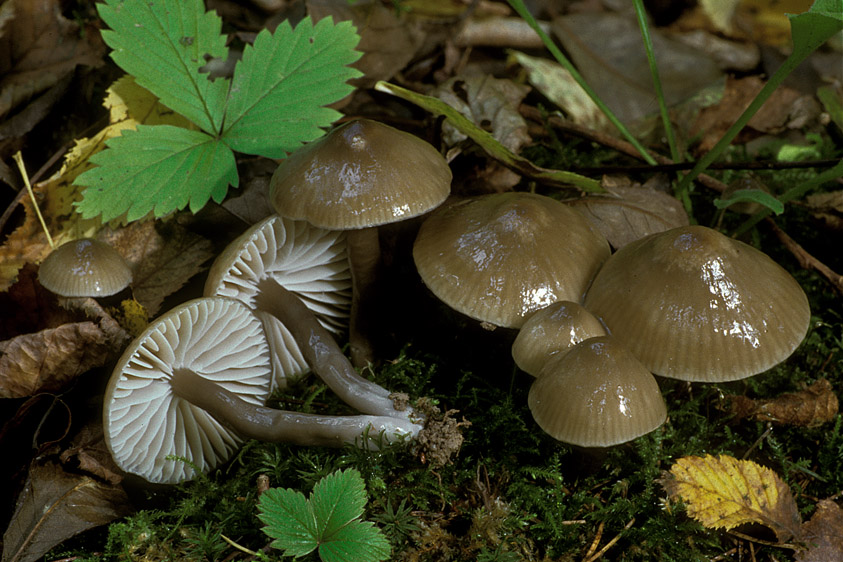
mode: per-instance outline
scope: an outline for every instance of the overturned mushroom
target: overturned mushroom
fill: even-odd
[[[255,309],[267,328],[274,356],[279,351],[289,351],[293,360],[293,367],[299,374],[307,364],[345,403],[364,413],[409,419],[414,414],[413,409],[397,410],[393,396],[388,390],[360,376],[342,352],[326,326],[336,329],[348,302],[348,269],[343,233],[336,231],[328,231],[305,222],[286,219],[276,215],[259,222],[233,242],[215,261],[205,287],[205,295],[219,294],[239,299]],[[283,386],[283,380],[289,373],[273,358],[275,373],[273,385]]]
[[[795,350],[806,334],[810,318],[808,301],[800,286],[784,269],[763,253],[750,246],[704,226],[686,226],[647,236],[620,249],[606,263],[596,277],[585,300],[585,306],[603,320],[612,335],[628,348],[649,369],[657,375],[689,381],[714,382],[736,380],[760,373],[783,361]]]
[[[551,198],[530,193],[516,192],[471,197],[434,211],[422,225],[413,248],[413,256],[422,281],[444,303],[470,317],[501,327],[520,327],[531,313],[559,300],[581,302],[589,283],[610,253],[608,242],[575,210]]]
[[[39,282],[48,290],[62,297],[101,297],[117,294],[131,284],[132,274],[127,263],[119,253],[106,243],[91,238],[84,238],[67,242],[51,252],[40,265],[38,273]]]
[[[555,439],[583,447],[608,447],[629,441],[657,429],[666,419],[666,407],[654,376],[622,345],[608,335],[583,340],[564,354],[551,359],[541,370],[528,395],[528,405],[538,425]]]
[[[320,139],[301,148],[282,162],[272,177],[270,196],[273,207],[281,216],[306,220],[312,224],[329,230],[346,230],[354,290],[351,315],[350,342],[352,357],[359,367],[372,359],[371,340],[373,326],[368,324],[375,315],[371,311],[376,298],[374,286],[380,262],[380,253],[377,226],[418,216],[440,205],[450,193],[451,172],[444,158],[429,144],[410,134],[371,120],[361,119],[341,125]]]
[[[193,465],[206,472],[228,459],[244,438],[289,442],[303,445],[338,446],[347,443],[363,443],[380,434],[388,441],[417,434],[421,427],[409,421],[377,416],[326,416],[288,412],[264,407],[270,384],[269,352],[261,323],[244,304],[231,299],[216,297],[192,300],[179,306],[152,323],[126,350],[116,366],[106,391],[104,409],[105,442],[119,467],[157,483],[175,483],[195,477]],[[189,464],[171,457],[188,459]]]

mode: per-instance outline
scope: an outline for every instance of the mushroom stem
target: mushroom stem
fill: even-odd
[[[352,295],[350,315],[349,340],[351,360],[354,366],[363,367],[375,359],[372,338],[373,303],[377,300],[372,296],[376,293],[375,287],[381,263],[378,227],[374,226],[365,228],[347,231],[346,236],[347,250],[352,281]]]
[[[379,416],[386,416],[408,420],[423,420],[423,416],[410,408],[403,410],[396,409],[392,393],[379,385],[360,376],[338,345],[330,333],[322,327],[310,309],[294,294],[284,288],[273,279],[267,278],[260,283],[260,289],[254,300],[256,308],[273,315],[289,329],[310,368],[334,392],[347,404],[364,413]]]
[[[385,441],[391,443],[402,437],[415,438],[422,427],[409,421],[387,416],[358,415],[354,416],[328,416],[300,413],[274,409],[248,403],[218,384],[185,369],[178,369],[173,374],[170,383],[175,395],[206,411],[221,423],[227,425],[244,437],[269,442],[286,442],[299,445],[339,447],[349,443],[361,446],[365,443],[370,447],[376,435],[383,434]]]

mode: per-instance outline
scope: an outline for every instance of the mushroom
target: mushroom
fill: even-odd
[[[153,322],[125,351],[115,368],[105,393],[104,416],[105,441],[114,459],[121,469],[157,483],[176,483],[195,477],[194,467],[206,472],[227,460],[245,438],[289,442],[302,445],[339,446],[348,443],[364,444],[380,433],[388,441],[417,434],[419,426],[406,420],[373,416],[327,416],[281,411],[262,406],[269,393],[270,377],[269,352],[261,323],[244,304],[232,299],[213,297],[192,300],[177,307]]]
[[[434,211],[422,224],[413,248],[413,256],[422,281],[443,302],[467,316],[496,326],[520,328],[530,314],[554,302],[562,300],[581,302],[589,283],[610,253],[609,244],[578,211],[548,197],[520,191],[471,197]]]
[[[580,304],[569,301],[558,301],[530,315],[519,331],[512,345],[512,355],[517,367],[536,377],[543,366],[552,358],[567,351],[575,345],[588,338],[607,335],[606,329],[600,321]]]
[[[546,432],[557,440],[583,447],[609,447],[632,440],[658,428],[667,418],[666,407],[655,378],[626,348],[609,336],[600,336],[581,341],[564,354],[551,358],[540,371],[528,394],[528,405],[538,425]]]
[[[346,230],[353,285],[350,333],[351,356],[358,367],[372,360],[373,354],[371,347],[373,307],[376,297],[375,283],[380,265],[380,249],[377,226],[418,216],[440,205],[449,194],[452,175],[446,161],[432,146],[413,135],[371,120],[359,119],[336,128],[322,138],[303,147],[282,161],[271,180],[269,197],[276,212],[285,217],[305,220],[316,226],[332,230]]]
[[[94,239],[84,238],[66,242],[51,252],[40,265],[38,273],[39,282],[48,290],[62,297],[102,297],[117,294],[131,283],[132,273],[128,265],[121,255],[108,244]]]
[[[343,232],[328,231],[303,221],[297,221],[274,215],[258,223],[232,242],[213,264],[205,288],[205,295],[217,294],[237,298],[255,310],[267,328],[274,357],[280,352],[290,352],[274,359],[273,386],[283,386],[286,376],[305,371],[305,364],[349,405],[363,413],[396,417],[406,420],[417,414],[410,408],[400,411],[395,408],[395,398],[388,390],[360,376],[342,352],[326,326],[336,330],[348,301],[349,276]],[[290,357],[294,365],[284,368],[276,363],[285,357]]]
[[[345,329],[350,303],[351,284],[344,233],[317,228],[304,221],[296,221],[272,215],[255,224],[228,245],[213,263],[205,284],[204,296],[218,295],[237,299],[255,309],[254,299],[263,280],[271,278],[297,295],[316,316],[321,325],[337,335]],[[289,331],[281,321],[262,310],[254,310],[264,325],[269,343],[273,368],[272,389],[286,387],[288,380],[294,380],[309,370],[302,354]]]
[[[647,236],[620,249],[606,263],[596,277],[586,297],[585,306],[603,320],[612,335],[629,349],[651,371],[659,376],[690,381],[713,382],[737,380],[762,372],[786,359],[802,341],[808,329],[810,314],[807,298],[799,285],[784,269],[763,253],[750,246],[704,226],[686,226]]]

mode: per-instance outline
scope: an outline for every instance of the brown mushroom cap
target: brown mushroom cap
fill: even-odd
[[[40,265],[38,275],[39,282],[50,291],[63,297],[101,297],[113,295],[123,290],[131,283],[132,275],[130,268],[121,255],[108,244],[94,239],[85,238],[70,241],[56,248]]]
[[[509,192],[468,198],[437,210],[422,224],[413,249],[414,260],[423,281],[438,298],[456,310],[476,319],[505,327],[520,327],[531,313],[554,302],[562,300],[581,302],[588,285],[610,253],[608,242],[577,211],[549,197],[521,192]]]
[[[542,369],[529,391],[528,404],[538,425],[557,440],[584,447],[608,447],[629,441],[652,431],[664,422],[667,414],[665,404],[654,377],[627,349],[608,335],[584,340],[563,355],[551,359]]]
[[[269,394],[270,377],[269,352],[261,323],[244,304],[232,299],[214,297],[188,301],[157,319],[127,348],[115,367],[105,393],[104,418],[105,442],[118,466],[151,482],[175,483],[190,479],[196,474],[192,465],[166,457],[173,456],[189,459],[193,465],[206,472],[228,459],[244,439],[221,424],[208,412],[175,395],[169,382],[179,370],[189,371],[216,383],[249,404],[262,405]]]
[[[512,345],[512,355],[517,367],[536,377],[543,366],[553,357],[566,352],[576,344],[588,338],[607,335],[605,328],[600,321],[580,304],[569,301],[558,301],[530,315],[521,328]]]
[[[277,213],[286,217],[305,220],[319,227],[336,230],[357,229],[389,223],[420,215],[438,206],[449,194],[452,175],[446,161],[434,147],[415,136],[371,120],[360,119],[345,124],[333,130],[320,139],[304,146],[282,161],[271,179],[270,200]]]
[[[626,346],[656,375],[690,381],[715,382],[741,379],[764,371],[784,360],[795,350],[807,332],[810,316],[808,301],[801,287],[784,269],[763,253],[748,245],[703,226],[686,226],[655,234],[631,243],[614,254],[601,269],[586,297],[585,306],[603,320],[613,336]]]

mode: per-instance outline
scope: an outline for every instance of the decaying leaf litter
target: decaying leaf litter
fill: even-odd
[[[152,500],[114,467],[102,443],[98,399],[115,359],[144,322],[201,293],[202,271],[229,240],[270,211],[263,200],[275,162],[239,154],[240,185],[223,203],[163,220],[104,226],[76,214],[71,203],[80,196],[74,178],[91,167],[88,157],[128,127],[177,121],[180,117],[128,82],[106,57],[98,32],[105,27],[89,4],[63,13],[55,1],[5,3],[3,40],[11,62],[4,71],[3,179],[14,189],[22,187],[10,155],[22,149],[47,226],[58,241],[93,235],[111,242],[136,270],[131,301],[109,303],[85,301],[67,309],[35,282],[35,267],[50,250],[25,190],[7,189],[2,224],[2,330],[3,450],[11,452],[3,473],[15,486],[5,505],[4,560],[31,560],[58,546],[51,559],[72,556],[183,557],[223,558],[231,552],[220,533],[258,549],[268,542],[255,518],[255,474],[269,475],[272,485],[307,491],[335,465],[352,462],[363,469],[372,500],[366,515],[390,532],[395,559],[711,559],[715,558],[829,560],[840,553],[841,424],[835,405],[841,377],[840,255],[836,250],[839,179],[830,178],[807,198],[791,202],[785,213],[749,231],[749,239],[793,272],[811,300],[811,328],[804,344],[784,366],[746,381],[712,386],[659,381],[671,417],[665,426],[634,444],[597,453],[570,448],[541,434],[525,406],[529,379],[513,368],[508,350],[513,334],[503,328],[489,332],[439,306],[419,284],[408,255],[418,220],[382,234],[393,311],[385,316],[383,363],[371,369],[377,380],[459,410],[466,443],[452,463],[432,469],[409,450],[367,454],[251,445],[204,489],[187,486],[175,504]],[[401,3],[403,10],[377,3],[309,2],[304,7],[313,18],[352,19],[361,34],[358,90],[339,105],[345,116],[366,116],[412,131],[441,148],[454,170],[454,196],[513,190],[566,196],[543,170],[563,170],[598,180],[606,193],[576,201],[596,224],[609,226],[614,248],[650,231],[687,222],[682,203],[670,197],[677,167],[645,168],[634,160],[636,150],[617,135],[586,97],[571,95],[571,77],[544,53],[534,33],[504,3]],[[697,159],[719,140],[786,53],[789,27],[781,12],[803,13],[810,3],[787,6],[745,1],[727,16],[700,8],[672,16],[654,11],[653,41],[681,152]],[[735,141],[735,147],[691,194],[694,221],[735,231],[744,219],[733,210],[718,211],[712,200],[732,182],[754,175],[774,194],[782,194],[840,161],[840,43],[831,42],[808,58],[798,77],[782,84]],[[563,6],[531,6],[600,96],[666,165],[664,144],[634,12],[624,6],[574,1]],[[757,507],[743,522],[758,522],[774,530],[773,536],[749,527],[728,532],[704,530],[690,521],[697,497],[684,497],[685,509],[662,497],[663,472],[696,462],[708,453],[741,457],[768,468],[758,478],[793,496],[787,537],[778,523],[779,504]],[[259,29],[302,16],[301,6],[267,3],[257,7],[210,1],[240,41],[249,42]],[[461,129],[371,88],[380,80],[446,102],[493,141]],[[309,382],[280,398],[280,405],[342,411],[319,386]],[[142,512],[112,528],[109,545],[102,530],[59,546],[80,531],[153,505],[163,512]],[[733,482],[747,469],[711,465],[714,477]],[[232,494],[242,498],[235,507],[212,499]],[[71,51],[50,48],[49,40],[71,42]],[[595,46],[596,29],[616,40]],[[77,516],[80,504],[90,505],[92,515]],[[802,512],[802,527],[794,523],[793,509]],[[216,504],[215,520],[201,509]]]

